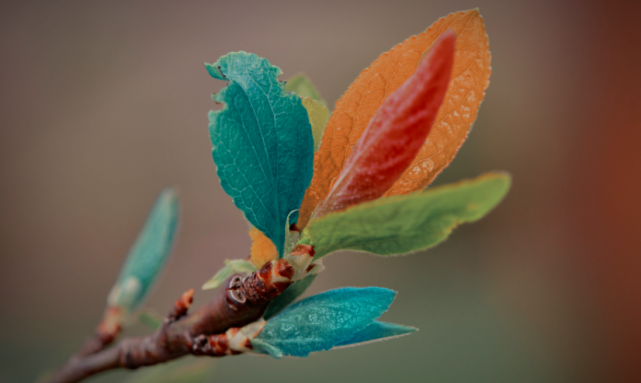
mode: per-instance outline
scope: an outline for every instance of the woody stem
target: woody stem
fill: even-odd
[[[148,336],[125,338],[110,348],[104,349],[105,343],[100,346],[88,349],[84,346],[82,351],[73,356],[50,378],[49,383],[74,383],[103,371],[118,368],[135,369],[169,361],[189,354],[202,355],[200,338],[225,333],[228,329],[244,326],[261,318],[270,302],[284,291],[291,283],[294,272],[293,267],[286,261],[281,259],[267,264],[243,280],[236,275],[227,281],[225,289],[221,289],[216,297],[191,314],[186,314],[191,302],[193,290],[184,294],[176,303],[160,328]],[[221,356],[225,354],[208,352],[212,356]]]

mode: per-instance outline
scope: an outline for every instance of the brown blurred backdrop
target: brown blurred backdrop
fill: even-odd
[[[163,313],[182,291],[200,285],[221,267],[223,259],[247,256],[250,244],[246,223],[219,185],[210,153],[206,113],[214,106],[209,96],[224,84],[208,77],[203,65],[230,51],[245,50],[264,56],[284,71],[283,79],[304,70],[332,105],[356,76],[380,54],[450,12],[478,7],[485,19],[493,58],[491,83],[473,131],[453,164],[437,179],[437,185],[497,169],[513,173],[513,188],[505,201],[483,221],[459,228],[447,242],[427,252],[389,260],[361,254],[335,254],[327,259],[328,270],[318,278],[312,293],[346,285],[390,287],[400,292],[385,320],[419,327],[421,331],[406,338],[358,348],[315,354],[305,359],[276,360],[243,356],[219,360],[213,381],[308,382],[641,382],[641,103],[641,38],[639,30],[640,1],[480,0],[416,1],[298,1],[134,2],[130,1],[4,2],[0,6],[0,292],[0,382],[27,382],[62,362],[94,328],[125,255],[158,192],[166,185],[179,186],[183,205],[182,228],[173,259],[148,304]],[[114,372],[92,381],[119,382],[127,373]],[[196,304],[202,303],[214,293],[197,291]]]

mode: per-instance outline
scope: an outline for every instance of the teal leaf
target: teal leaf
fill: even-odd
[[[272,240],[282,257],[284,248],[286,220],[289,214],[300,207],[305,191],[312,179],[314,142],[307,112],[298,96],[284,91],[284,85],[276,79],[282,70],[273,66],[265,59],[246,52],[235,52],[222,56],[215,64],[205,64],[211,77],[230,82],[220,93],[213,96],[214,101],[225,104],[222,110],[209,112],[210,135],[213,146],[213,156],[222,187],[232,198],[235,204],[244,214],[248,221]],[[298,211],[290,217],[291,223],[297,223]]]
[[[129,311],[136,309],[144,299],[169,257],[175,237],[178,222],[179,208],[179,201],[177,193],[174,189],[168,188],[161,192],[154,205],[143,227],[129,253],[116,283],[112,289],[109,298],[109,305],[122,307]]]
[[[387,197],[354,206],[343,211],[329,214],[313,221],[304,229],[299,242],[313,246],[316,253],[315,260],[337,250],[351,250],[364,251],[382,255],[401,254],[429,248],[445,240],[459,224],[476,221],[484,216],[500,202],[509,190],[511,181],[509,175],[502,173],[489,173],[474,179],[432,188],[406,195]]]
[[[251,342],[254,353],[269,355],[277,359],[279,359],[285,356],[281,350],[275,347],[268,343],[264,342],[260,339],[254,338]]]
[[[406,335],[418,331],[417,328],[379,321],[374,321],[374,322],[362,330],[356,333],[353,337],[338,343],[333,348],[342,348],[356,346],[374,342],[388,340]]]
[[[307,298],[288,307],[267,322],[261,332],[252,342],[255,351],[278,357],[285,355],[304,357],[313,352],[328,350],[334,346],[351,338],[358,332],[364,329],[381,316],[389,308],[397,292],[388,289],[376,287],[360,288],[353,288],[349,287],[332,290]]]
[[[274,299],[267,308],[263,316],[264,320],[268,320],[280,312],[288,306],[304,293],[314,280],[318,274],[311,274],[289,286],[286,290]]]

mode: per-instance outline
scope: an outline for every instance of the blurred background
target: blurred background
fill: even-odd
[[[179,186],[183,205],[182,226],[173,258],[147,304],[163,314],[184,290],[200,286],[220,268],[225,258],[245,258],[250,242],[244,218],[221,188],[210,154],[207,113],[214,105],[209,96],[225,84],[208,76],[203,65],[230,51],[245,50],[265,57],[284,71],[283,80],[305,71],[331,106],[363,69],[385,51],[451,12],[479,7],[489,35],[493,70],[490,86],[472,132],[453,163],[436,180],[439,185],[496,169],[513,174],[513,189],[503,203],[484,220],[458,228],[448,241],[429,251],[391,259],[358,254],[335,254],[325,259],[327,268],[309,292],[313,293],[342,286],[384,286],[400,292],[384,320],[419,327],[420,332],[398,340],[284,360],[244,356],[219,360],[211,382],[357,382],[641,382],[641,129],[641,39],[639,28],[640,1],[481,0],[415,1],[234,1],[1,2],[0,9],[0,318],[0,382],[28,382],[61,364],[95,328],[120,266],[158,192],[167,185]],[[122,382],[127,371],[107,373],[91,382]],[[196,291],[195,306],[204,302],[216,293]]]

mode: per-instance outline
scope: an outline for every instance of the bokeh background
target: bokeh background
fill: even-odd
[[[483,0],[413,1],[234,1],[195,2],[153,1],[68,2],[2,1],[0,12],[0,382],[27,382],[62,363],[94,329],[123,259],[159,190],[170,184],[179,187],[183,204],[182,227],[173,258],[147,304],[162,313],[186,289],[199,286],[218,270],[225,258],[246,257],[250,244],[245,221],[220,186],[210,154],[206,114],[214,105],[209,96],[224,84],[209,77],[203,65],[230,51],[247,50],[265,57],[284,71],[283,80],[301,71],[309,75],[332,106],[355,77],[380,54],[453,11],[479,7],[489,33],[493,72],[490,86],[473,131],[453,163],[434,184],[451,182],[492,170],[506,170],[513,174],[513,188],[505,201],[483,221],[458,228],[447,242],[429,251],[391,259],[358,254],[336,254],[326,259],[327,270],[314,284],[311,293],[342,286],[385,286],[400,292],[385,320],[420,327],[420,332],[404,338],[363,347],[315,354],[305,359],[276,360],[244,356],[219,360],[212,382],[392,382],[641,382],[641,93],[641,38],[639,31],[640,1]],[[92,382],[118,382],[128,372],[111,372]],[[215,293],[197,291],[196,306]]]

